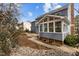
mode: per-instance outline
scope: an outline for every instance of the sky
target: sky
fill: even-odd
[[[24,22],[28,21],[32,22],[33,21],[38,17],[41,15],[42,15],[52,10],[54,10],[63,6],[67,4],[68,3],[23,3],[22,5],[21,3],[20,10],[20,22]],[[79,9],[79,4],[75,3],[77,4],[74,4],[74,8],[77,9]],[[77,15],[78,14],[75,10],[75,15]]]

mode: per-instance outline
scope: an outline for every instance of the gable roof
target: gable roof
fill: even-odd
[[[56,9],[44,14],[36,18],[37,22],[39,20],[47,14],[48,16],[48,14],[51,15],[53,13],[66,9],[68,9],[68,5],[70,4],[66,4],[66,5],[61,7],[61,8]]]
[[[44,20],[46,17],[55,17],[59,18],[64,21],[65,21],[65,23],[69,25],[70,23],[66,16],[62,16],[54,15],[44,15],[44,17],[43,17],[35,23],[36,25],[40,23],[40,21]]]
[[[65,19],[67,18],[63,16],[51,15],[43,15],[45,16],[41,18],[37,23],[38,23],[43,20],[47,17],[56,17],[62,19],[60,20]]]

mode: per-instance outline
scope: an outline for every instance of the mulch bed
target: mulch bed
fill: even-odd
[[[22,46],[29,47],[36,49],[47,49],[45,50],[50,49],[43,46],[37,44],[29,40],[28,39],[27,35],[20,34],[22,35],[19,35],[17,39],[18,41],[18,45]]]

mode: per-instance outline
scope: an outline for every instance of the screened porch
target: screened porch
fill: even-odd
[[[47,15],[45,16],[37,22],[38,30],[37,28],[39,36],[39,37],[43,37],[47,38],[54,39],[62,41],[64,41],[65,36],[66,38],[67,33],[67,29],[68,25],[65,20],[66,20],[66,18],[61,16],[51,15]]]

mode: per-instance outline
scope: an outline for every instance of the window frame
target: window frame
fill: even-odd
[[[49,32],[54,32],[54,23],[53,22],[49,22],[48,25],[49,23]],[[52,23],[52,26],[50,28],[50,24]],[[51,28],[53,31],[50,31]]]
[[[44,23],[44,33],[45,32],[48,32],[48,29],[47,23],[46,23]],[[45,27],[45,24],[46,24],[46,28]],[[45,29],[47,29],[46,31],[45,30]]]
[[[62,32],[62,21],[55,21],[55,32]],[[59,25],[60,27],[58,27],[58,23],[57,22],[60,22],[60,25]],[[60,31],[57,31],[57,29],[59,29],[60,28]],[[57,23],[57,24],[56,24]],[[57,26],[56,26],[57,25]],[[58,28],[57,28],[58,27]]]
[[[43,32],[43,24],[40,24],[40,32]]]

